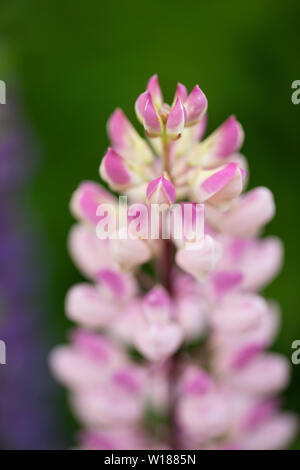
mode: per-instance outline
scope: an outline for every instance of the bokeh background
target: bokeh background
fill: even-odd
[[[292,341],[300,338],[300,264],[299,235],[300,105],[293,105],[291,83],[300,77],[300,3],[296,0],[227,1],[155,0],[144,2],[136,0],[117,0],[111,1],[87,0],[83,2],[48,0],[0,0],[0,78],[7,83],[7,105],[0,105],[0,114],[14,103],[21,114],[22,125],[30,130],[31,142],[26,142],[26,156],[18,165],[22,174],[34,162],[30,177],[18,192],[14,192],[14,177],[10,186],[14,204],[8,212],[13,215],[15,233],[35,233],[27,246],[22,268],[14,280],[32,291],[29,313],[23,312],[33,324],[24,343],[12,331],[4,338],[9,311],[0,301],[0,338],[7,341],[7,366],[0,366],[0,409],[6,409],[6,420],[0,420],[0,448],[32,447],[35,436],[31,428],[42,414],[43,420],[36,423],[38,428],[35,447],[65,447],[73,444],[73,435],[78,426],[69,412],[64,391],[51,380],[47,365],[47,350],[65,340],[68,323],[64,315],[64,297],[68,287],[80,278],[67,253],[66,240],[72,221],[68,208],[71,193],[81,179],[98,179],[98,166],[108,143],[105,127],[108,116],[119,105],[136,124],[133,107],[136,95],[144,90],[147,79],[157,72],[166,97],[171,100],[177,80],[191,88],[197,82],[209,99],[209,132],[234,112],[245,128],[246,138],[243,151],[248,158],[250,167],[250,186],[266,185],[274,192],[278,213],[266,231],[283,238],[286,252],[284,269],[265,294],[281,303],[282,310],[282,329],[274,348],[290,358]],[[287,408],[300,412],[300,366],[293,366],[292,382],[284,397]],[[6,381],[33,398],[29,407],[25,393],[10,394]],[[3,258],[9,264],[16,251],[13,247],[9,256],[2,258],[0,270],[5,273]],[[23,424],[18,422],[19,410],[22,406],[27,409]],[[15,317],[21,337],[26,329]],[[29,438],[15,437],[22,427]],[[1,202],[10,200],[5,193],[1,192]],[[10,367],[14,378],[6,378]],[[27,287],[26,280],[37,279]],[[24,353],[33,347],[32,356]],[[300,448],[300,439],[293,446]],[[17,347],[21,353],[13,355]],[[5,229],[1,220],[0,231]]]

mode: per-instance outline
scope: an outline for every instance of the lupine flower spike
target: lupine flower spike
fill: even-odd
[[[280,314],[277,305],[261,297],[260,290],[274,278],[281,266],[283,249],[280,240],[274,237],[260,238],[264,225],[274,217],[275,207],[272,193],[262,186],[244,194],[248,171],[246,159],[240,152],[244,136],[242,126],[232,115],[210,135],[205,138],[207,98],[197,84],[189,94],[184,85],[178,83],[172,104],[164,102],[156,74],[149,81],[145,91],[136,99],[135,112],[145,134],[144,140],[118,108],[107,122],[111,144],[100,164],[100,175],[110,189],[126,196],[129,206],[118,204],[118,198],[98,183],[82,182],[72,196],[71,211],[78,222],[71,231],[69,245],[73,259],[88,281],[71,287],[66,300],[67,315],[78,326],[71,332],[69,344],[54,349],[50,363],[56,376],[69,389],[71,405],[83,428],[76,447],[84,449],[282,449],[289,445],[298,426],[294,414],[281,410],[277,395],[289,382],[289,367],[285,358],[267,350],[277,334]],[[105,225],[112,227],[106,238],[101,236]],[[158,425],[149,422],[150,414],[160,421]],[[166,231],[165,220],[175,221]]]

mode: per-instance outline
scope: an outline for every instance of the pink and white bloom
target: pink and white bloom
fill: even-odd
[[[209,235],[206,235],[201,242],[187,242],[184,247],[179,249],[176,255],[176,263],[185,271],[199,279],[203,279],[208,274],[214,270],[221,256],[221,245]]]
[[[174,319],[174,307],[171,303],[169,295],[163,287],[157,286],[150,291],[145,298],[141,307],[144,320],[139,323],[134,334],[134,342],[138,350],[151,361],[161,361],[165,360],[177,350],[183,341],[183,331],[180,325]]]
[[[181,135],[185,126],[186,120],[186,116],[187,114],[184,106],[179,96],[177,96],[174,107],[170,111],[166,124],[166,135],[172,139],[178,139]]]
[[[99,329],[105,327],[110,324],[114,317],[119,315],[121,309],[126,308],[126,306],[135,295],[137,290],[135,279],[130,275],[107,269],[103,269],[98,274],[99,283],[95,286],[87,283],[78,284],[72,287],[68,293],[66,300],[66,311],[69,318],[84,327],[94,329]]]
[[[232,162],[224,166],[211,170],[200,170],[191,175],[190,185],[191,185],[193,194],[196,200],[201,203],[203,202],[207,202],[213,205],[221,206],[225,206],[240,195],[243,189],[243,182],[245,175],[243,171],[236,163]]]
[[[178,83],[172,105],[165,103],[156,74],[135,102],[136,115],[145,132],[145,138],[141,138],[120,108],[114,111],[108,122],[108,132],[111,144],[100,163],[100,176],[112,190],[129,197],[129,202],[140,203],[125,210],[118,208],[116,197],[101,185],[87,181],[80,184],[71,198],[71,210],[78,222],[70,232],[69,247],[73,260],[88,281],[77,284],[68,291],[65,305],[68,318],[79,326],[72,333],[68,344],[57,347],[50,355],[50,365],[57,379],[68,388],[71,406],[83,428],[77,448],[109,450],[134,449],[279,449],[289,446],[297,430],[297,417],[282,410],[278,395],[289,382],[290,368],[286,358],[275,352],[268,352],[280,328],[280,312],[276,303],[263,298],[259,293],[277,274],[282,264],[283,250],[281,241],[274,237],[259,238],[264,227],[275,215],[273,194],[263,186],[245,193],[248,167],[245,157],[240,152],[244,137],[242,126],[232,115],[208,137],[204,137],[207,119],[207,98],[197,84],[189,95],[184,85]],[[175,213],[177,208],[184,227],[172,226],[167,237],[164,230],[157,229],[160,220]],[[107,239],[99,237],[99,224],[111,222],[116,211],[121,216]],[[154,237],[141,225],[150,223],[153,211],[157,217]]]
[[[176,190],[174,186],[164,174],[162,176],[152,181],[148,184],[146,192],[147,201],[148,205],[155,204],[164,209],[171,206],[175,202],[176,198]]]

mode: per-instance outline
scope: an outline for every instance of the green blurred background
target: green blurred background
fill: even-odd
[[[300,339],[299,278],[299,233],[300,107],[291,103],[291,83],[300,77],[300,32],[299,23],[300,1],[189,1],[121,1],[102,2],[95,0],[82,2],[49,0],[2,0],[0,4],[0,78],[17,85],[25,114],[35,134],[40,148],[41,164],[27,197],[46,236],[50,251],[41,262],[51,263],[51,277],[46,301],[53,314],[46,320],[52,345],[65,341],[68,323],[64,315],[64,297],[68,287],[81,278],[66,253],[66,238],[72,222],[68,207],[71,193],[81,179],[98,179],[98,166],[108,143],[105,127],[108,116],[119,105],[136,124],[133,107],[136,95],[144,90],[147,79],[154,73],[158,73],[166,98],[171,99],[178,80],[190,88],[197,82],[209,99],[209,132],[234,112],[245,128],[246,136],[243,152],[248,157],[250,168],[250,187],[266,184],[275,194],[278,214],[266,230],[283,238],[286,251],[285,265],[281,274],[266,291],[267,295],[278,300],[282,307],[282,330],[274,348],[290,358],[293,339]],[[300,366],[293,366],[292,384],[286,394],[286,407],[300,412]],[[72,433],[76,425],[69,414],[64,394],[57,404],[61,417],[61,426],[65,428],[67,445],[72,444]],[[300,449],[300,440],[294,445]]]

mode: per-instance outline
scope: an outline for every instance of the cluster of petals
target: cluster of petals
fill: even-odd
[[[99,239],[95,228],[104,215],[98,205],[112,206],[119,211],[117,198],[102,185],[92,182],[82,182],[71,197],[71,210],[77,221],[70,234],[69,245],[72,258],[80,271],[89,280],[72,286],[66,297],[66,315],[76,324],[68,344],[56,348],[51,355],[50,362],[55,375],[70,391],[70,400],[73,410],[83,427],[78,447],[84,449],[168,449],[175,445],[168,437],[169,427],[176,426],[178,449],[281,449],[289,445],[297,429],[297,418],[291,413],[282,411],[278,395],[288,384],[290,372],[288,361],[281,355],[268,351],[280,327],[280,310],[275,302],[265,299],[260,292],[277,275],[282,263],[283,249],[280,240],[272,236],[260,238],[265,225],[274,217],[275,207],[272,194],[266,187],[259,187],[244,193],[248,172],[246,160],[239,152],[243,141],[243,129],[234,116],[229,117],[218,129],[205,138],[207,98],[197,85],[189,95],[184,85],[178,84],[172,105],[165,104],[156,74],[149,80],[146,91],[138,97],[135,106],[137,116],[145,131],[145,140],[138,134],[121,110],[116,110],[109,119],[108,128],[111,145],[101,162],[100,175],[110,188],[149,208],[153,203],[169,211],[177,201],[182,209],[186,203],[201,204],[200,217],[204,227],[201,239],[185,234],[178,241],[171,233],[172,264],[167,285],[162,276],[149,274],[145,267],[151,262],[154,267],[160,264],[167,248],[164,239],[151,240],[137,226],[135,236]],[[162,416],[158,426],[152,426],[148,416]],[[134,219],[132,213],[126,212],[123,217],[126,221]],[[194,214],[193,210],[186,225],[192,227]],[[121,224],[115,227],[120,236],[125,228]],[[171,411],[173,416],[171,424],[166,422]]]

